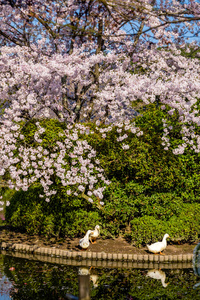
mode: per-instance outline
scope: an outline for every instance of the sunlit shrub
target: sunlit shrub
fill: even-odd
[[[171,217],[171,218],[167,220],[159,219],[154,216],[147,215],[131,220],[131,231],[125,234],[126,238],[130,241],[136,246],[144,245],[148,243],[155,242],[162,239],[165,233],[168,233],[170,236],[170,241],[175,242],[193,242],[197,240],[200,233],[200,219],[198,213],[197,213],[200,209],[200,204],[184,204],[180,213]]]

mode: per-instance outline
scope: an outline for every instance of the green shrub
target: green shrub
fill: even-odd
[[[158,241],[162,239],[165,233],[168,233],[170,236],[170,241],[175,242],[192,242],[197,241],[200,234],[200,220],[198,212],[200,211],[200,204],[184,204],[181,212],[177,215],[172,216],[169,220],[156,219],[156,217],[147,215],[137,218],[131,221],[131,231],[124,236],[136,246],[139,246]]]
[[[134,204],[137,212],[134,217],[149,216],[153,216],[158,219],[167,220],[169,220],[170,217],[174,215],[178,215],[181,211],[182,210],[183,200],[174,193],[155,193],[150,196],[144,195],[145,194],[140,195],[134,200]]]
[[[174,216],[168,221],[167,225],[169,229],[169,233],[171,237],[173,242],[179,241],[184,242],[191,242],[198,241],[198,239],[200,235],[200,220],[199,215],[200,207],[200,203],[195,203],[191,204],[187,203],[185,204],[184,204],[180,213],[178,216]]]
[[[137,218],[131,221],[131,230],[129,233],[125,234],[125,237],[134,245],[138,247],[144,244],[148,244],[149,243],[163,238],[163,233],[166,233],[165,224],[164,222],[159,220],[152,216],[145,216],[143,217]]]
[[[7,224],[11,225],[30,234],[39,234],[48,237],[54,236],[59,237],[69,236],[70,237],[74,237],[84,235],[88,228],[93,229],[97,223],[99,225],[101,220],[98,211],[92,211],[92,205],[86,202],[81,201],[79,198],[66,197],[63,193],[58,192],[55,199],[52,199],[49,204],[39,197],[42,187],[36,186],[31,188],[26,192],[20,191],[15,193],[15,194],[11,200],[11,204],[6,210],[6,218]]]

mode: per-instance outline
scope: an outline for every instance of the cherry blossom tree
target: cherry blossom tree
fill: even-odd
[[[178,114],[182,138],[182,144],[173,149],[174,154],[182,154],[187,147],[191,147],[195,152],[200,152],[200,137],[194,129],[200,124],[199,109],[200,87],[198,48],[198,27],[200,23],[200,4],[194,1],[171,1],[141,0],[143,1],[115,0],[111,1],[101,0],[29,1],[18,0],[14,1],[1,1],[0,22],[0,99],[1,103],[0,176],[10,175],[8,182],[10,188],[27,190],[29,186],[39,181],[43,188],[46,201],[50,202],[50,197],[56,193],[51,175],[56,174],[64,186],[68,186],[68,193],[81,196],[91,202],[98,198],[101,205],[105,186],[109,184],[96,156],[96,152],[81,135],[95,132],[87,125],[91,122],[96,125],[95,129],[106,139],[106,132],[112,130],[113,126],[118,127],[116,139],[124,150],[130,146],[125,142],[129,132],[141,135],[140,129],[135,126],[134,118],[138,104],[145,106],[156,101],[167,113],[163,123],[163,145],[166,150],[170,147],[170,133],[173,129],[170,124],[170,119],[174,114]],[[40,123],[41,118],[55,118],[67,127],[58,138],[56,147],[50,151],[42,146],[45,130]],[[37,119],[34,135],[34,143],[26,144],[22,129],[33,119]],[[182,54],[196,51],[197,57]],[[67,157],[73,158],[69,164]]]

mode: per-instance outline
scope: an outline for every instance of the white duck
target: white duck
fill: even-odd
[[[100,226],[98,225],[96,225],[94,230],[91,231],[90,236],[90,240],[92,244],[96,243],[96,240],[97,238],[100,234]]]
[[[164,254],[160,252],[162,251],[166,248],[167,244],[167,243],[166,239],[170,236],[167,234],[165,234],[163,238],[162,242],[157,242],[150,245],[147,245],[148,250],[153,253],[155,254],[159,253],[162,254]]]
[[[89,236],[92,231],[90,230],[88,230],[85,236],[81,239],[80,238],[79,245],[82,249],[83,250],[87,250],[87,249],[89,246],[90,245]]]
[[[148,271],[146,276],[149,277],[159,280],[161,280],[162,285],[163,287],[167,287],[169,283],[165,283],[166,276],[165,272],[164,272],[161,270],[153,269]]]

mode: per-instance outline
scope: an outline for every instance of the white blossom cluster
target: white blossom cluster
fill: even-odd
[[[127,139],[128,139],[129,135],[127,134],[130,132],[139,136],[143,135],[143,133],[140,129],[140,128],[135,125],[135,122],[128,120],[124,120],[124,121],[113,123],[115,124],[110,124],[110,125],[103,128],[98,126],[100,125],[100,122],[98,120],[96,123],[96,130],[100,133],[101,133],[102,138],[106,138],[106,133],[107,133],[113,130],[113,128],[116,128],[116,133],[117,131],[118,137],[116,134],[116,141],[121,145],[122,149],[127,150],[129,149],[129,145],[128,144],[120,143],[122,142]],[[128,133],[123,133],[126,132]]]
[[[96,123],[96,129],[106,139],[109,131],[116,127],[116,140],[124,151],[129,149],[128,136],[130,132],[139,136],[144,133],[133,122],[138,103],[145,107],[159,99],[162,109],[168,113],[169,120],[176,111],[183,143],[173,150],[175,154],[182,154],[188,146],[197,153],[200,149],[200,137],[194,129],[200,125],[198,103],[200,96],[200,70],[199,57],[191,58],[181,54],[183,49],[188,54],[199,49],[197,43],[188,44],[187,37],[191,34],[199,36],[200,14],[200,4],[194,1],[165,1],[134,0],[96,1],[84,0],[54,1],[36,0],[27,5],[19,1],[13,7],[7,4],[1,6],[0,15],[0,79],[0,176],[10,173],[9,187],[26,191],[34,182],[40,182],[44,191],[44,197],[47,203],[56,192],[53,188],[55,175],[59,180],[61,185],[66,186],[67,194],[77,196],[86,192],[90,203],[97,197],[102,200],[105,187],[108,183],[99,162],[96,158],[96,153],[89,143],[81,138],[82,134],[93,134],[84,124],[88,122]],[[42,118],[53,118],[65,123],[68,129],[58,134],[56,146],[50,150],[42,146],[45,130],[38,121],[34,137],[34,145],[26,144],[22,129],[32,119]],[[164,119],[162,141],[165,151],[171,147],[170,136],[171,127]],[[124,28],[125,23],[132,33]]]
[[[4,153],[2,156],[2,162],[1,175],[5,175],[5,172],[9,171],[11,178],[8,182],[10,188],[20,189],[27,191],[28,189],[33,183],[38,182],[42,185],[44,194],[39,197],[45,197],[46,202],[49,202],[51,196],[56,194],[56,190],[52,188],[54,182],[52,178],[54,174],[58,177],[62,185],[67,187],[67,193],[68,195],[72,194],[76,196],[80,195],[80,193],[85,192],[87,187],[87,193],[92,203],[93,196],[103,199],[103,193],[105,186],[109,184],[109,182],[104,175],[104,171],[100,166],[100,161],[96,157],[96,151],[90,146],[86,140],[81,140],[79,137],[81,131],[81,135],[89,130],[82,125],[71,126],[60,135],[62,137],[62,141],[57,140],[56,146],[49,150],[44,148],[41,144],[41,136],[45,131],[38,121],[36,124],[38,129],[35,133],[34,138],[38,145],[37,147],[29,146],[24,143],[19,143],[17,148],[16,138],[20,135],[17,127],[12,126],[12,135],[11,133],[11,129],[1,127],[3,129],[1,141],[2,141],[1,154]],[[100,188],[99,184],[103,185]],[[9,133],[9,140],[8,137],[8,131]]]

